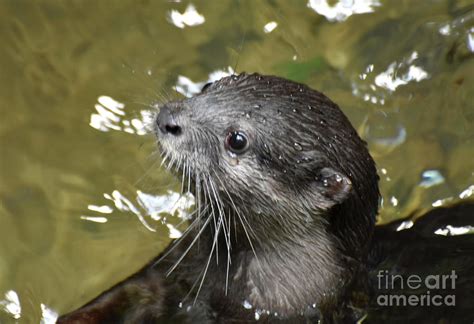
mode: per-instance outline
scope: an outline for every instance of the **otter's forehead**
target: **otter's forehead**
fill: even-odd
[[[187,100],[187,104],[194,112],[194,116],[215,124],[232,122],[241,125],[248,125],[259,130],[257,132],[285,137],[280,140],[298,140],[313,141],[318,147],[318,143],[326,144],[326,142],[338,137],[358,137],[351,124],[336,104],[323,94],[304,85],[274,76],[264,76],[257,74],[242,74],[223,78],[205,87],[201,93]]]

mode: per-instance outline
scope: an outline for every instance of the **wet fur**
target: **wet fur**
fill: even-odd
[[[165,165],[183,177],[183,191],[191,190],[198,201],[194,218],[184,237],[173,243],[158,257],[136,274],[106,292],[82,308],[59,319],[59,323],[127,323],[179,321],[193,323],[251,322],[260,316],[260,322],[305,322],[323,319],[327,322],[353,320],[357,317],[347,306],[348,290],[355,278],[364,273],[368,246],[373,231],[379,196],[375,166],[364,143],[336,104],[322,94],[307,87],[278,77],[242,74],[224,78],[212,84],[201,93],[191,98],[162,105],[161,110],[170,112],[183,131],[181,136],[168,136],[155,129]],[[244,130],[250,141],[249,151],[240,156],[232,156],[224,147],[225,135],[232,130]]]

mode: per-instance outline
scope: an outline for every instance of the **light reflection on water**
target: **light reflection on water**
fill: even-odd
[[[190,97],[200,92],[203,86],[207,83],[216,81],[224,77],[234,74],[235,72],[232,67],[227,67],[227,70],[219,70],[211,72],[208,76],[207,80],[203,81],[194,82],[189,78],[185,76],[179,75],[177,79],[176,85],[174,87],[175,90],[180,93],[186,97]]]
[[[0,2],[0,32],[6,51],[0,54],[2,68],[0,105],[5,122],[0,123],[1,171],[0,194],[0,323],[9,322],[18,318],[27,322],[51,322],[56,315],[87,300],[141,266],[168,244],[169,239],[179,237],[193,201],[192,197],[178,194],[179,183],[159,168],[159,159],[152,155],[156,147],[148,129],[153,104],[197,93],[205,83],[236,72],[253,71],[293,78],[324,92],[341,106],[369,145],[378,165],[384,202],[380,218],[385,221],[404,216],[417,209],[443,205],[461,199],[473,199],[474,178],[473,151],[474,122],[473,95],[474,11],[458,0],[438,3],[363,0],[311,0],[300,5],[278,0],[275,7],[259,2],[182,3],[121,1],[114,4],[98,2],[90,7],[39,2],[25,9],[20,2]],[[451,227],[437,229],[439,235],[469,234],[472,229]],[[123,65],[131,66],[132,71],[122,69]]]
[[[343,21],[355,14],[362,14],[375,12],[374,11],[375,8],[381,6],[380,1],[376,0],[342,0],[334,2],[331,6],[330,1],[326,0],[309,0],[308,5],[312,9],[319,14],[324,16],[330,21]]]
[[[198,13],[193,5],[188,5],[184,13],[180,13],[176,10],[171,10],[168,16],[169,21],[174,25],[179,28],[184,28],[187,26],[191,27],[200,25],[204,23],[206,19],[202,15]]]
[[[91,114],[89,125],[98,130],[106,132],[112,130],[121,131],[132,134],[143,135],[147,134],[146,124],[150,120],[151,112],[147,110],[141,112],[141,119],[135,118],[129,120],[123,119],[125,112],[124,110],[125,104],[119,102],[108,96],[99,96],[98,102],[95,106],[97,113]]]

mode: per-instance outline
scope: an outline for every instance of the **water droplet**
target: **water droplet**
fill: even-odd
[[[277,110],[277,115],[282,115],[282,112],[279,110]]]
[[[288,170],[284,169],[281,171],[285,174],[288,172],[286,171]]]
[[[282,155],[279,155],[278,158],[280,160],[284,159],[283,158]]]
[[[291,110],[295,113],[298,111],[296,110],[298,109],[294,108]]]
[[[251,113],[250,112],[246,112],[245,115],[246,118],[251,118]]]
[[[263,117],[261,121],[264,125],[266,122],[266,118]]]
[[[299,151],[303,150],[302,149],[302,146],[298,143],[295,142],[294,144],[294,148]]]
[[[251,309],[252,307],[252,306],[249,301],[245,300],[244,300],[243,304],[242,304],[245,309]]]
[[[314,108],[310,105],[307,106],[309,110],[312,110]]]
[[[253,107],[256,109],[260,109],[262,106],[259,104],[255,104]]]
[[[262,81],[262,76],[258,75],[257,74],[256,79],[260,81],[261,79]]]
[[[230,158],[229,163],[231,166],[235,166],[239,164],[239,161],[235,156],[231,155],[231,160]]]

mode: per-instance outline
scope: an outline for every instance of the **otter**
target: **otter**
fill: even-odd
[[[165,163],[187,183],[197,202],[190,225],[182,237],[174,242],[141,270],[105,292],[81,308],[58,319],[58,323],[245,323],[253,322],[272,323],[354,322],[360,319],[367,304],[368,261],[380,197],[375,164],[366,146],[340,108],[325,95],[305,85],[274,76],[244,73],[226,77],[205,86],[200,93],[191,98],[162,104],[156,116],[154,130]],[[362,291],[361,298],[354,298],[354,291]]]

